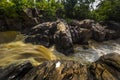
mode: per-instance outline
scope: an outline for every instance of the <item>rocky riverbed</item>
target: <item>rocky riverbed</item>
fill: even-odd
[[[86,80],[118,80],[120,79],[119,77],[120,73],[119,71],[120,63],[119,65],[120,54],[119,56],[120,51],[119,47],[120,47],[120,39],[107,41],[102,42],[98,42],[94,41],[93,40],[89,41],[89,45],[75,45],[74,48],[75,53],[68,56],[65,56],[65,55],[57,51],[53,46],[48,49],[40,45],[35,45],[28,43],[27,44],[23,42],[25,37],[24,37],[19,34],[17,34],[15,39],[11,42],[10,40],[7,44],[6,41],[0,45],[0,72],[1,70],[0,76],[0,80],[42,80],[46,79],[53,80],[81,80],[79,79]],[[10,34],[7,36],[13,35],[13,32],[12,35],[10,31],[3,34],[7,34],[2,38],[4,42],[4,40],[8,33]],[[16,34],[14,31],[14,36]],[[56,76],[56,77],[53,76],[57,75]]]
[[[4,68],[0,69],[1,73],[0,74],[0,79],[3,80],[35,80],[45,80],[43,79],[52,80],[118,80],[120,79],[119,74],[120,76],[120,62],[119,64],[120,59],[120,55],[116,53],[113,53],[103,56],[97,60],[98,61],[92,63],[88,65],[82,65],[81,63],[71,60],[64,60],[46,61],[44,62],[38,66],[34,66],[28,61],[27,61],[20,63],[15,63],[8,66]]]
[[[112,21],[97,22],[93,20],[87,19],[79,21],[77,20],[71,20],[70,22],[66,22],[66,21],[62,19],[58,19],[57,21],[47,22],[41,22],[40,19],[37,14],[34,14],[34,17],[30,16],[33,15],[32,12],[33,11],[29,11],[31,15],[30,15],[26,12],[22,11],[20,15],[22,16],[21,18],[13,19],[4,19],[4,18],[0,20],[0,32],[0,67],[0,80],[120,80],[120,46],[120,23]]]

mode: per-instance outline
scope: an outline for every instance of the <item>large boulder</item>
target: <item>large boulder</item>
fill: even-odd
[[[67,55],[71,53],[73,53],[73,46],[72,39],[70,31],[70,29],[66,23],[61,21],[58,21],[57,24],[57,30],[54,35],[55,46],[57,50]]]
[[[96,40],[97,41],[104,41],[105,39],[106,33],[105,26],[103,26],[98,23],[97,23],[93,26],[92,27],[92,39]]]
[[[116,53],[113,53],[103,56],[89,67],[90,73],[91,73],[94,80],[120,80],[120,75],[119,77],[120,73],[120,55]]]
[[[78,26],[70,26],[70,30],[72,38],[73,43],[76,44],[88,44],[88,42],[92,36],[92,31],[90,29],[82,28]],[[88,34],[89,34],[89,35],[88,36]]]
[[[28,35],[28,36],[25,40],[25,42],[29,42],[37,44],[43,45],[47,47],[51,46],[54,42],[53,36],[54,36],[56,29],[57,31],[56,24],[55,22],[45,22],[41,24],[39,24],[35,26],[27,33]]]
[[[69,24],[70,25],[70,29],[73,41],[74,44],[88,44],[88,41],[91,39],[92,35],[92,27],[95,23],[95,21],[94,20],[87,19],[80,21],[76,20],[72,20]],[[89,35],[88,36],[88,34],[89,34]]]

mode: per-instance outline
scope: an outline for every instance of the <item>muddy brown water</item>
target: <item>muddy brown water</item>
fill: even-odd
[[[5,32],[0,32],[0,66],[5,66],[7,65],[18,61],[19,62],[27,60],[31,61],[34,65],[38,65],[42,62],[47,60],[51,60],[62,59],[69,60],[67,59],[78,61],[84,64],[89,63],[96,61],[99,57],[103,55],[112,53],[113,52],[120,53],[120,39],[107,41],[101,42],[97,43],[99,42],[93,41],[94,40],[89,41],[88,49],[84,49],[83,46],[84,45],[75,45],[74,47],[75,53],[69,56],[66,56],[62,54],[55,50],[54,46],[53,46],[50,48],[49,49],[44,47],[40,45],[36,45],[28,44],[24,43],[23,41],[25,37],[26,36],[24,36],[18,32],[12,31],[9,31]]]

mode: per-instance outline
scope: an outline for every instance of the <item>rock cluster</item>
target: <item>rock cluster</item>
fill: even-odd
[[[95,62],[94,62],[88,66],[87,65],[83,65],[79,63],[74,61],[62,60],[50,61],[46,61],[41,64],[38,66],[32,66],[32,64],[28,62],[24,62],[20,64],[13,64],[3,69],[0,69],[1,73],[0,74],[0,80],[120,80],[120,55],[116,53],[110,53],[112,54],[105,55],[100,58],[100,59]]]
[[[57,50],[65,54],[66,55],[67,55],[74,52],[73,47],[74,44],[88,44],[88,41],[91,39],[93,39],[97,41],[104,41],[114,39],[116,39],[120,37],[120,24],[113,21],[103,22],[97,23],[93,20],[86,19],[86,20],[81,21],[73,20],[68,24],[63,20],[58,20],[55,22],[46,22],[39,24],[36,26],[32,27],[30,31],[25,33],[29,34],[28,35],[28,36],[25,41],[26,42],[30,42],[43,45],[47,47],[51,46],[51,45],[55,44]]]
[[[69,27],[68,27],[67,23],[63,22],[65,21],[59,21],[59,20],[55,22],[46,22],[38,25],[34,27],[29,31],[28,36],[25,40],[25,42],[29,42],[43,45],[47,47],[51,46],[51,45],[55,44],[57,50],[66,54],[66,55],[70,53],[73,53],[73,46],[72,39]]]

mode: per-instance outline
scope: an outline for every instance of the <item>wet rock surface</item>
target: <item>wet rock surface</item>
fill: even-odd
[[[57,28],[53,26],[57,23],[51,22],[47,22],[45,23],[39,24],[33,27],[27,34],[29,35],[25,41],[25,42],[29,42],[43,45],[47,47],[48,47],[53,44],[53,40],[52,42],[53,38],[53,34],[54,35]]]
[[[72,38],[70,32],[70,30],[67,24],[63,22],[58,22],[57,26],[57,30],[54,35],[54,38],[56,49],[61,52],[67,55],[71,54],[72,52],[73,54],[73,47]]]
[[[101,58],[91,65],[89,69],[91,74],[92,74],[94,78],[92,79],[97,80],[119,80],[120,78],[120,62],[119,64],[120,60],[119,57],[120,59],[120,55],[116,53],[117,54],[113,53],[112,53],[107,55],[101,57]]]
[[[21,79],[24,80],[28,80],[26,79],[33,80],[45,80],[43,79],[52,80],[81,80],[79,79],[87,80],[87,75],[88,71],[87,73],[87,68],[79,63],[72,61],[67,61],[63,60],[62,62],[62,60],[60,61],[44,62],[44,63],[37,67],[36,67],[26,74],[24,78]],[[33,76],[28,76],[30,75],[35,75]]]
[[[33,68],[32,64],[28,61],[26,61],[22,63],[18,63],[12,64],[5,68],[1,69],[0,76],[0,80],[20,80],[29,70]]]
[[[87,65],[83,65],[75,61],[69,60],[62,60],[50,61],[46,61],[39,65],[40,66],[35,66],[33,67],[29,62],[25,62],[18,65],[15,65],[9,66],[4,69],[0,69],[1,73],[0,74],[0,79],[3,80],[3,79],[6,80],[120,80],[120,76],[119,78],[120,72],[120,55],[116,53],[110,53],[112,54],[108,54],[101,57],[95,62],[94,62],[88,66]]]

